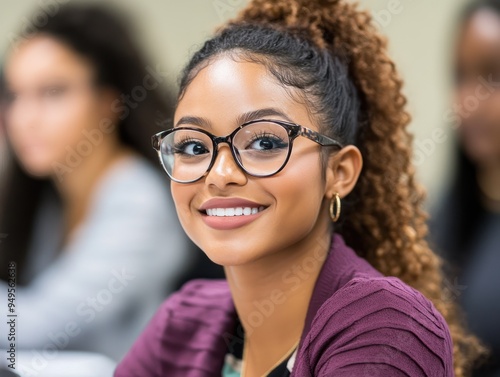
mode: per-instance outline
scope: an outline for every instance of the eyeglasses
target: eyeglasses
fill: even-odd
[[[160,132],[152,137],[153,148],[157,151],[161,163],[168,176],[174,181],[180,183],[191,183],[200,179],[208,173],[216,161],[219,144],[225,143],[229,144],[232,155],[238,166],[249,175],[256,177],[268,177],[278,173],[284,168],[290,157],[294,140],[301,135],[323,146],[332,146],[340,149],[344,146],[338,141],[302,126],[288,122],[262,119],[246,122],[234,130],[231,134],[221,137],[216,136],[202,129],[191,127],[179,127]]]

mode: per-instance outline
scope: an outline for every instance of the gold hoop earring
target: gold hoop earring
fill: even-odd
[[[340,216],[341,210],[341,202],[340,197],[338,193],[336,193],[334,197],[331,200],[329,209],[330,217],[333,222],[337,222]]]

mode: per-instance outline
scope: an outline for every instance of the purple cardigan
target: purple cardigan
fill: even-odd
[[[327,377],[420,376],[453,377],[452,342],[446,322],[430,302],[420,293],[393,277],[384,277],[346,245],[340,235],[334,234],[332,247],[319,274],[308,309],[306,320],[292,373],[293,377]],[[228,285],[225,280],[195,280],[188,283],[179,291],[166,300],[132,348],[118,366],[114,377],[220,377],[227,348],[228,334],[232,333],[237,317]]]

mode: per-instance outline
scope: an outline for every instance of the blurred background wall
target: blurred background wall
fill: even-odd
[[[411,129],[415,136],[415,161],[421,182],[427,187],[431,204],[437,199],[442,186],[451,169],[448,159],[452,142],[451,127],[444,119],[451,106],[449,87],[451,76],[451,59],[454,25],[457,13],[466,0],[361,0],[361,6],[371,11],[380,28],[389,37],[390,49],[405,82],[405,91],[409,99],[409,109],[413,118]],[[115,5],[131,14],[143,45],[153,62],[170,72],[170,81],[174,90],[179,72],[193,50],[209,36],[217,26],[234,15],[245,4],[246,0],[122,0],[101,0]],[[75,0],[0,0],[0,63],[17,30],[26,27],[36,19],[32,11],[42,4],[49,13],[57,4]]]

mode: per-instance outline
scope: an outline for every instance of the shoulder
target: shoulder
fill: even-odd
[[[169,181],[161,175],[159,171],[152,166],[148,161],[139,156],[132,155],[121,159],[112,165],[105,174],[96,188],[97,193],[96,198],[109,201],[114,198],[119,200],[125,197],[136,197],[146,201],[152,198],[165,197],[165,193],[169,192]]]
[[[421,311],[437,314],[431,302],[418,291],[404,283],[399,279],[394,277],[374,276],[369,276],[361,273],[353,278],[337,291],[326,301],[321,310],[340,308],[351,305],[357,306],[361,306],[367,303],[373,304],[365,311],[375,311],[382,308],[387,308],[391,307],[406,312],[418,308],[420,313]],[[382,298],[384,300],[375,300]]]
[[[196,279],[188,282],[183,285],[180,290],[171,295],[162,305],[159,310],[165,313],[172,313],[177,317],[195,317],[200,314],[214,314],[218,311],[221,316],[226,316],[234,312],[234,308],[229,287],[226,280],[222,279]],[[207,318],[203,315],[198,321],[213,321],[214,317]]]
[[[218,370],[220,362],[223,358],[223,353],[217,355],[218,350],[224,351],[225,347],[221,334],[233,325],[234,310],[228,285],[225,280],[206,280],[200,279],[188,282],[177,292],[173,294],[164,302],[139,338],[119,365],[114,376],[161,376],[168,372],[171,376],[186,375],[186,368],[195,370],[199,369]],[[196,354],[196,360],[192,359]]]
[[[174,207],[171,196],[169,183],[148,161],[141,157],[133,155],[123,158],[112,165],[105,173],[93,190],[89,209],[88,224],[105,224],[118,231],[123,231],[123,226],[144,226],[146,230],[160,228],[164,229],[172,227],[176,229],[180,228],[174,215]]]
[[[225,320],[232,314],[234,309],[227,282],[223,280],[196,279],[188,282],[182,286],[180,290],[172,294],[163,302],[150,322],[146,331],[156,338],[163,338],[170,335],[167,330],[172,327],[194,328],[202,325],[211,326]]]
[[[196,279],[186,283],[181,289],[170,296],[161,306],[159,310],[161,318],[166,320],[160,320],[163,327],[162,333],[167,336],[171,333],[166,329],[169,327],[175,327],[176,331],[183,329],[194,335],[198,330],[205,331],[211,329],[208,331],[219,334],[225,331],[225,327],[234,320],[234,315],[235,311],[229,287],[225,280]],[[192,339],[182,339],[187,343]]]
[[[183,235],[180,225],[175,214],[168,183],[163,181],[161,176],[146,160],[141,157],[133,155],[123,158],[112,165],[103,175],[93,189],[87,213],[77,230],[71,244],[75,247],[84,246],[101,252],[104,248],[118,252],[116,245],[123,247],[127,244],[128,250],[137,251],[139,244],[148,245],[145,249],[163,250],[168,236],[176,235]],[[184,236],[177,236],[180,241]]]
[[[350,281],[332,295],[319,309],[313,321],[310,331],[307,335],[305,345],[309,357],[317,363],[317,368],[344,368],[352,373],[363,364],[365,369],[378,365],[403,371],[411,376],[449,376],[452,371],[452,345],[448,327],[442,316],[422,294],[393,277],[357,277]],[[420,373],[409,373],[413,370]]]

